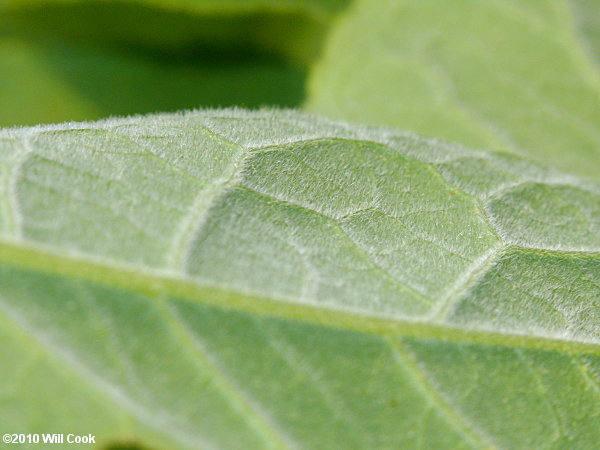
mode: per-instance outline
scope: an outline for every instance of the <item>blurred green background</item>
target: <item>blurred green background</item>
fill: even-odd
[[[238,106],[251,107],[274,105],[286,107],[298,106],[303,100],[307,68],[317,55],[328,23],[347,0],[226,0],[106,1],[46,1],[0,0],[0,126],[27,125],[75,120],[91,120],[109,116],[208,107]]]

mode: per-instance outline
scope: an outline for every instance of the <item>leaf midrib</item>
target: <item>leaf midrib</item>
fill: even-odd
[[[158,302],[164,296],[248,313],[321,325],[331,328],[347,330],[384,337],[407,337],[487,345],[523,348],[555,350],[567,354],[591,354],[600,355],[600,345],[596,343],[556,337],[525,335],[495,331],[459,328],[444,324],[398,318],[391,319],[359,312],[347,311],[308,304],[302,304],[290,299],[276,299],[243,292],[233,289],[202,284],[196,280],[184,279],[166,271],[144,270],[127,265],[93,261],[78,254],[60,255],[47,248],[0,240],[0,264],[16,268],[38,272],[44,274],[83,280],[114,288],[145,295]]]

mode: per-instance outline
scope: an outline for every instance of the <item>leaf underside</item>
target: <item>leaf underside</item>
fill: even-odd
[[[600,187],[537,165],[514,155],[476,151],[387,129],[351,126],[289,111],[220,110],[0,131],[0,343],[3,353],[0,421],[6,430],[97,434],[100,444],[133,440],[158,447],[272,448],[593,448],[600,438]]]

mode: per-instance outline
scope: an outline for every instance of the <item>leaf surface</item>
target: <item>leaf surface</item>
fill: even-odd
[[[358,0],[336,24],[328,39],[324,58],[311,75],[308,106],[309,111],[363,123],[386,124],[475,147],[501,150],[524,154],[572,173],[600,179],[600,71],[598,63],[598,2],[582,0],[543,0],[528,2],[500,0],[486,1],[468,0],[452,3],[441,0],[420,1],[416,0]]]
[[[0,423],[12,432],[32,432],[41,428],[56,432],[97,434],[100,444],[129,440],[164,448],[593,448],[600,438],[600,186],[549,170],[514,155],[476,151],[388,129],[352,126],[289,111],[206,111],[0,131],[0,230],[0,341],[2,350]]]

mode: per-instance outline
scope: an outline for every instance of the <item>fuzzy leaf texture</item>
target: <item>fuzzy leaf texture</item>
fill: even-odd
[[[290,111],[211,110],[174,115],[161,115],[0,131],[0,347],[2,351],[0,421],[5,432],[95,433],[100,446],[132,441],[155,448],[594,448],[600,436],[600,186],[552,171],[513,155],[475,151],[388,129],[352,126]]]

